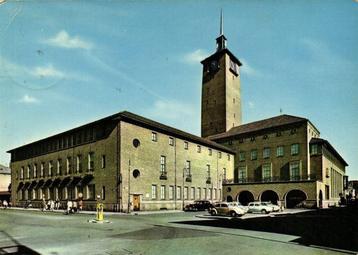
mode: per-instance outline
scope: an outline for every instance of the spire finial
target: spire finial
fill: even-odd
[[[221,7],[220,23],[220,35],[223,35],[224,31],[223,30],[223,11]]]

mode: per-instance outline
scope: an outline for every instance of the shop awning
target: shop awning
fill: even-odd
[[[37,185],[37,181],[32,181],[29,187],[28,188],[30,191],[32,189]]]
[[[71,178],[69,177],[67,177],[63,179],[59,185],[59,187],[65,187],[71,180]]]
[[[27,182],[23,185],[22,190],[26,190],[30,185],[32,183],[29,182]]]
[[[94,178],[92,174],[89,174],[85,175],[82,179],[77,185],[78,186],[84,186],[89,184],[93,179]]]
[[[51,185],[53,181],[50,179],[46,180],[47,181],[43,184],[42,188],[47,188],[51,186],[49,185]]]
[[[18,192],[21,188],[22,190],[22,188],[24,184],[23,182],[20,182],[18,186],[17,190]]]
[[[61,179],[60,178],[56,178],[52,183],[50,187],[50,188],[57,187],[60,185],[61,181]]]
[[[77,176],[75,177],[71,180],[72,181],[68,183],[67,186],[70,187],[74,187],[79,184],[79,183],[82,179],[83,178]]]
[[[41,179],[34,188],[35,189],[41,188],[44,183],[44,181],[45,180]]]

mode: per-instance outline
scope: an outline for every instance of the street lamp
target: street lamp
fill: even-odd
[[[184,182],[185,178],[185,173],[186,169],[184,166],[183,171],[183,186],[182,187],[183,191],[182,194],[183,192],[182,197],[182,207],[184,211],[185,202],[184,204],[184,188],[185,180]]]

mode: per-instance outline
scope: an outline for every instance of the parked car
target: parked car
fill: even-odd
[[[246,213],[244,209],[240,208],[237,206],[235,206],[231,203],[226,202],[222,202],[214,205],[214,207],[209,210],[209,213],[212,215],[229,215],[232,217],[239,217],[245,214]]]
[[[270,202],[262,202],[262,204],[265,204],[272,207],[272,211],[275,212],[279,212],[280,211],[280,207],[279,206],[274,204]]]
[[[266,213],[264,214],[269,213],[273,211],[273,207],[270,205],[268,205],[268,202],[250,202],[248,205],[248,212],[255,213],[255,212]]]
[[[208,200],[195,200],[194,203],[189,204],[184,207],[184,211],[202,211],[207,210],[213,207],[212,203]]]
[[[244,210],[246,214],[248,211],[248,206],[245,206],[238,202],[227,202],[233,206],[235,206],[239,208]]]

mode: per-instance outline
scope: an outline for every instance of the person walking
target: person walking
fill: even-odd
[[[7,200],[4,200],[3,203],[4,209],[7,209],[8,205],[8,204]]]
[[[55,209],[58,210],[59,208],[59,199],[57,198],[55,202]]]
[[[46,209],[46,205],[47,207],[46,203],[45,196],[44,194],[42,197],[42,211],[45,211]]]
[[[71,200],[67,200],[67,214],[70,214],[72,209],[72,201]]]

